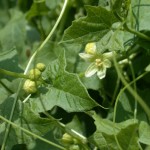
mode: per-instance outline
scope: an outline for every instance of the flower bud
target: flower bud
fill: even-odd
[[[92,42],[93,43],[87,43],[85,47],[85,52],[88,54],[95,54],[96,50],[96,43]]]
[[[70,150],[80,150],[80,149],[79,145],[76,145],[74,144],[70,146],[69,149]]]
[[[36,68],[42,72],[46,69],[46,68],[45,64],[41,63],[38,63],[36,66]]]
[[[27,79],[24,84],[23,87],[24,91],[30,94],[36,93],[37,91],[37,89],[35,81],[30,81],[32,80]]]
[[[29,73],[29,78],[32,80],[36,80],[40,78],[41,76],[41,71],[40,70],[35,68],[36,69],[31,69]]]
[[[66,134],[63,134],[62,139],[61,139],[64,144],[68,144],[69,145],[74,143],[74,138],[70,135],[68,133],[64,133]]]

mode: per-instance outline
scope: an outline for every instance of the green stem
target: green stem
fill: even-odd
[[[48,140],[43,138],[42,137],[35,134],[24,128],[23,128],[16,124],[8,120],[2,116],[0,116],[0,120],[1,119],[14,127],[19,129],[28,134],[38,139],[39,139],[44,142],[49,144],[62,150],[67,150],[65,148]]]
[[[135,92],[133,88],[128,84],[121,73],[121,71],[119,67],[115,58],[114,59],[114,64],[119,77],[120,77],[120,78],[122,82],[126,87],[131,94],[135,96],[138,103],[139,103],[146,113],[150,121],[150,109],[140,96],[136,93],[138,92]]]
[[[87,138],[73,129],[68,128],[66,125],[60,122],[54,118],[49,114],[45,111],[46,112],[42,112],[51,120],[55,120],[57,123],[58,127],[59,127],[65,132],[69,134],[73,137],[77,139],[79,141],[80,141],[81,144],[86,146],[84,147],[88,147],[87,146],[88,141]],[[43,104],[41,105],[44,107],[45,107]]]
[[[120,145],[116,135],[115,133],[115,129],[116,125],[115,127],[116,115],[117,107],[119,99],[119,98],[123,92],[127,89],[127,87],[134,83],[146,75],[148,72],[146,72],[136,78],[131,82],[125,86],[124,86],[123,90],[122,88],[116,99],[115,105],[114,108],[113,123],[114,123],[114,136],[118,146],[120,149],[121,150],[122,149]]]
[[[125,22],[124,27],[126,30],[127,31],[134,34],[143,39],[150,41],[150,37],[142,33],[132,29],[128,27],[126,23]]]
[[[76,131],[72,129],[66,128],[65,126],[65,131],[69,134],[71,135],[77,139],[83,144],[81,145],[86,145],[88,142],[87,138],[82,135]],[[62,123],[61,124],[62,126]]]
[[[72,1],[68,1],[66,8],[61,21],[60,23],[56,37],[57,42],[58,41],[62,35],[65,27],[66,21],[67,23],[67,18],[71,7],[72,5]]]
[[[24,75],[27,74],[28,71],[32,62],[39,51],[41,50],[51,37],[52,35],[55,31],[62,17],[68,2],[68,0],[65,0],[62,10],[53,28],[47,37],[40,46],[34,53],[31,57],[24,72]],[[12,107],[11,113],[9,119],[9,121],[11,121],[13,117],[14,112],[18,98],[19,93],[22,87],[22,80],[20,83],[14,99],[15,99]],[[5,150],[5,148],[7,140],[9,134],[10,128],[11,127],[9,123],[6,128],[6,130],[3,141],[2,145],[1,150]]]
[[[20,78],[29,79],[29,76],[25,75],[21,73],[12,72],[7,70],[3,69],[0,68],[0,73],[10,76],[17,78]]]
[[[119,88],[120,80],[121,79],[117,78],[115,89],[113,95],[111,103],[111,106],[114,104],[117,93],[117,92]]]
[[[147,72],[146,72],[142,74],[136,78],[134,79],[136,80],[134,80],[125,86],[123,87],[125,88],[122,88],[117,97],[116,100],[114,108],[114,114],[113,121],[115,124],[116,116],[116,112],[117,106],[119,99],[119,98],[121,95],[127,88],[129,86],[143,77],[147,74],[149,73]]]
[[[18,89],[14,98],[14,102],[12,106],[12,109],[10,114],[9,121],[11,121],[13,117],[14,112],[18,98],[19,93],[22,86],[22,82],[20,82]],[[2,142],[1,150],[5,150],[5,148],[6,144],[10,129],[11,129],[11,125],[9,124],[7,124],[4,136],[3,143]]]
[[[135,77],[134,68],[133,68],[131,60],[129,58],[129,64],[132,76],[132,77],[135,82]],[[136,121],[137,111],[137,102],[135,94],[134,96],[135,102],[134,114],[134,118]],[[133,83],[133,87],[135,91],[136,93],[137,91],[136,82]]]
[[[82,144],[87,144],[88,142],[87,138],[79,133],[73,129],[71,129],[67,127],[66,126],[66,125],[60,122],[54,118],[45,111],[44,114],[51,120],[55,120],[57,123],[58,127],[59,127],[65,132],[69,134],[80,141],[81,141]],[[43,104],[41,105],[44,107],[45,107]]]
[[[32,62],[39,51],[41,51],[41,50],[51,37],[55,31],[64,13],[68,2],[68,0],[65,0],[62,10],[54,26],[51,31],[47,37],[40,46],[34,53],[31,57],[28,63],[24,73],[25,75],[27,73]]]

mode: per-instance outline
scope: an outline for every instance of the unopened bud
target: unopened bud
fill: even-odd
[[[27,79],[24,84],[23,87],[24,91],[29,94],[32,94],[37,92],[37,89],[35,81],[30,81],[32,80]]]
[[[73,144],[74,142],[74,138],[70,135],[67,133],[65,133],[62,138],[63,139],[61,139],[64,144]]]
[[[70,146],[69,149],[70,150],[80,150],[80,149],[79,145],[76,145],[74,144]]]
[[[45,64],[42,63],[38,63],[36,66],[36,68],[40,70],[42,73],[46,68]]]
[[[95,54],[96,50],[96,43],[93,42],[91,43],[86,44],[85,48],[85,52],[88,54]]]
[[[29,73],[29,78],[32,80],[36,80],[40,78],[41,76],[41,71],[40,70],[35,68],[36,69],[31,69]]]

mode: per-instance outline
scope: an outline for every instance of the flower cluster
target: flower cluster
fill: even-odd
[[[67,133],[63,134],[61,141],[64,146],[68,148],[66,149],[73,150],[80,150],[79,140],[78,142],[78,140]]]
[[[27,79],[24,83],[23,88],[26,93],[31,94],[35,93],[37,92],[37,88],[40,84],[41,86],[41,77],[42,73],[45,69],[46,68],[45,64],[41,63],[38,63],[35,68],[30,70],[28,75],[29,79]]]
[[[111,67],[111,63],[110,59],[112,58],[113,54],[112,52],[108,52],[103,54],[99,53],[96,49],[96,44],[94,43],[88,43],[85,48],[85,52],[83,53],[79,53],[79,56],[86,61],[91,62],[91,63],[87,69],[85,73],[86,78],[87,77],[90,77],[96,73],[99,78],[100,79],[101,79],[105,78],[106,74],[106,69]]]

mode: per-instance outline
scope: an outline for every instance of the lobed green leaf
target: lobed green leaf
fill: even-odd
[[[63,42],[74,42],[83,43],[87,43],[90,41],[97,41],[110,31],[111,29],[112,24],[118,21],[118,20],[114,15],[112,11],[109,11],[104,8],[100,6],[96,7],[97,6],[86,6],[87,16],[74,21],[71,27],[70,27],[65,31],[63,39]]]
[[[68,112],[72,112],[77,111],[75,112],[89,110],[98,105],[88,94],[88,93],[76,74],[70,73],[66,71],[65,70],[66,65],[64,53],[61,53],[58,59],[49,64],[49,65],[47,68],[47,77],[52,81],[52,85],[47,89],[48,91],[44,94],[40,94],[40,98],[32,98],[31,101],[31,105],[34,110],[38,112],[42,112],[47,110],[51,110],[54,106],[58,106],[62,108]]]
[[[103,149],[107,149],[118,150],[120,146],[122,149],[123,150],[137,150],[139,149],[138,140],[138,136],[136,130],[137,132],[138,127],[137,120],[135,120],[131,119],[120,123],[113,123],[113,122],[106,119],[103,119],[98,116],[99,115],[94,114],[93,117],[95,121],[96,129],[96,131],[93,136],[94,140],[98,147],[98,148]],[[116,142],[115,135],[118,141],[119,145]],[[102,141],[98,142],[98,139]]]

